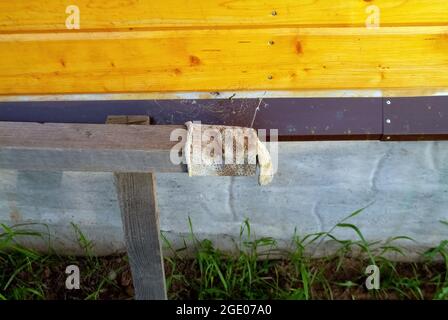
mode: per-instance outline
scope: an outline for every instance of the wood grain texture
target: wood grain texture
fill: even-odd
[[[389,95],[426,95],[448,87],[448,1],[444,0],[311,0],[199,0],[193,1],[177,0],[155,1],[123,0],[80,0],[75,3],[81,11],[81,30],[65,30],[66,6],[74,4],[68,0],[18,0],[0,2],[0,96],[79,94],[128,94],[233,91],[258,91],[313,92],[312,97],[324,91],[381,90]],[[372,4],[380,9],[380,29],[366,29],[365,23],[370,13],[367,9]]]
[[[70,34],[0,35],[0,94],[26,94],[151,92],[243,90],[296,90],[403,89],[442,88],[448,86],[448,27],[404,27],[369,30],[364,28],[260,29],[151,31],[131,32]]]
[[[67,6],[75,4],[79,7],[81,15],[81,30],[115,30],[148,28],[211,27],[236,26],[237,27],[246,26],[250,27],[271,25],[308,26],[364,26],[367,17],[366,8],[371,5],[377,5],[381,11],[381,22],[383,26],[414,25],[447,25],[448,2],[444,0],[377,0],[373,1],[363,0],[244,0],[196,0],[192,1],[176,0],[155,1],[151,0],[79,0],[75,1],[67,0],[16,0],[12,1],[0,1],[0,32],[55,31],[66,31],[65,20],[68,15],[64,12]]]
[[[165,281],[165,275],[163,265],[163,259],[160,239],[159,216],[157,209],[155,183],[155,175],[148,173],[115,173],[115,182],[120,206],[129,261],[131,268],[136,300],[162,300],[167,299]]]
[[[150,120],[149,116],[141,115],[109,115],[107,118],[106,123],[109,124],[119,124],[138,125],[148,125],[150,124]]]
[[[178,141],[170,141],[170,133],[175,129],[185,129],[185,126],[151,126],[76,124],[45,124],[10,122],[0,122],[0,168],[7,169],[30,170],[83,171],[122,172],[130,171],[145,172],[184,172],[187,168],[183,165],[174,165],[170,160],[170,150]]]

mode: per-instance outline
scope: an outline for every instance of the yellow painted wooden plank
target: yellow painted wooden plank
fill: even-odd
[[[382,26],[405,25],[448,25],[448,0],[277,0],[196,0],[192,1],[182,0],[75,0],[0,0],[0,32],[66,30],[65,22],[67,17],[66,8],[70,5],[77,5],[80,10],[80,30],[103,29],[101,30],[141,28],[180,27],[227,26],[272,26],[276,25],[303,26],[363,26],[372,11],[365,11],[371,5],[377,6],[380,10],[380,22]]]
[[[197,30],[81,33],[31,34],[0,35],[0,94],[31,94],[149,92],[243,90],[317,90],[362,89],[377,88],[381,89],[444,88],[448,86],[448,27],[410,27],[406,28],[382,28],[378,30],[369,30],[364,28],[308,29],[285,28],[263,29]]]

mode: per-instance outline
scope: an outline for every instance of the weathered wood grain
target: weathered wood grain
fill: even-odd
[[[167,299],[163,257],[163,253],[161,247],[159,221],[159,214],[157,206],[157,197],[156,190],[155,175],[151,173],[147,174],[143,173],[114,173],[114,179],[121,211],[125,240],[132,274],[135,293],[135,298],[139,300]],[[107,124],[131,124],[150,125],[150,120],[149,116],[143,115],[134,115],[130,116],[122,115],[117,116],[109,115],[106,121]]]
[[[170,133],[175,129],[185,129],[185,126],[152,126],[77,124],[46,124],[11,122],[0,122],[0,168],[7,169],[32,170],[123,172],[186,172],[185,166],[172,164],[170,160],[170,150],[178,142],[170,140]]]
[[[115,173],[114,177],[121,211],[128,256],[131,268],[136,300],[143,300],[166,299],[165,275],[163,265],[163,259],[160,239],[159,216],[157,209],[155,183],[155,175],[148,173]]]
[[[118,124],[137,125],[149,125],[150,123],[150,119],[148,116],[140,115],[109,115],[107,118],[106,123],[109,124]]]

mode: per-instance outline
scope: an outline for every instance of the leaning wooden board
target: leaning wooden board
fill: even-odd
[[[448,1],[387,0],[367,1],[356,0],[320,1],[279,0],[275,1],[242,0],[238,1],[183,1],[179,0],[159,1],[127,1],[85,0],[76,2],[80,9],[80,30],[65,30],[65,7],[72,3],[65,1],[47,0],[44,7],[41,1],[0,2],[0,95],[95,93],[125,93],[242,90],[346,90],[359,89],[416,90],[448,87]],[[375,4],[380,10],[381,29],[369,29],[364,26],[367,18],[366,8]]]

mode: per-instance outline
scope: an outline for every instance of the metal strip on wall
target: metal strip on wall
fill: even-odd
[[[60,101],[0,102],[0,121],[75,123],[104,123],[108,115],[149,115],[153,124],[182,124],[188,121],[198,121],[209,124],[218,124],[251,127],[258,129],[270,129],[278,129],[280,141],[335,140],[448,140],[448,96],[434,96],[429,97],[393,98],[262,98],[189,99],[153,100]]]
[[[382,110],[381,99],[377,98],[299,98],[233,99],[222,99],[156,100],[113,101],[69,101],[21,102],[0,102],[0,121],[75,123],[104,123],[108,115],[149,115],[153,124],[183,124],[187,121],[198,121],[209,124],[218,124],[251,127],[258,129],[272,129],[279,129],[279,140],[349,140],[380,139],[382,131]]]

